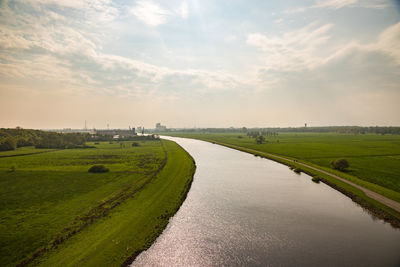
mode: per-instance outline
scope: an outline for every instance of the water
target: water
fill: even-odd
[[[151,248],[139,255],[132,266],[400,266],[400,231],[381,221],[375,219],[347,197],[324,184],[314,184],[306,174],[298,175],[281,164],[217,145],[196,140],[165,137],[176,142],[189,152],[196,161],[197,169],[192,186],[187,198],[167,227]]]

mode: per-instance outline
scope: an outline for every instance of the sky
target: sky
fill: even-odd
[[[282,127],[339,125],[382,126],[400,126],[400,1],[368,0],[279,0],[274,1],[254,0],[162,0],[115,1],[109,0],[0,0],[0,127],[16,127],[44,129],[83,128],[86,120],[88,128],[124,128],[142,126],[152,129],[157,121],[168,127]]]

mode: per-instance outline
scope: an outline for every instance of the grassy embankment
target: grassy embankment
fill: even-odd
[[[132,147],[130,142],[124,142],[122,147],[117,143],[111,144],[104,142],[91,149],[82,149],[62,150],[22,156],[0,157],[0,258],[2,265],[11,266],[23,262],[29,265],[58,266],[96,265],[111,266],[118,266],[133,259],[139,252],[149,247],[166,226],[169,218],[175,213],[184,199],[191,183],[195,168],[193,160],[181,147],[171,141],[140,141],[138,147]],[[88,173],[87,169],[94,164],[103,164],[111,170],[107,173]],[[31,153],[46,151],[24,148]],[[15,166],[15,171],[11,171],[11,166]]]
[[[400,214],[392,209],[366,196],[362,191],[323,173],[299,165],[293,162],[294,159],[337,175],[396,201],[400,202],[400,135],[377,135],[373,134],[361,135],[326,133],[280,133],[275,136],[266,137],[268,142],[261,144],[256,144],[255,140],[243,134],[233,133],[214,134],[203,133],[165,133],[172,136],[188,137],[216,143],[268,158],[264,153],[270,153],[292,159],[288,161],[275,158],[270,158],[295,168],[299,168],[311,175],[319,176],[332,186],[348,195],[371,211],[376,207],[384,213],[379,214],[378,210],[374,210],[375,214],[390,221],[392,216],[400,220]],[[332,169],[330,165],[331,160],[342,158],[349,160],[350,166],[349,171],[343,172]],[[259,154],[249,150],[258,150]]]

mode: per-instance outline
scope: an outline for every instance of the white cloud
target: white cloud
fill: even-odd
[[[382,9],[387,7],[388,3],[383,0],[360,0],[362,1],[356,0],[317,0],[313,5],[305,7],[300,7],[292,8],[285,10],[285,13],[290,14],[300,13],[312,9],[326,9],[337,10],[343,8],[351,8],[356,7],[378,9]]]
[[[49,16],[49,10],[40,8],[36,10],[40,15],[34,17],[28,12],[17,12],[7,5],[2,8],[2,13],[7,12],[8,16],[14,20],[12,24],[7,24],[10,20],[5,16],[0,28],[0,78],[21,83],[27,83],[38,78],[45,84],[57,84],[57,87],[74,88],[78,90],[88,91],[92,90],[102,94],[142,97],[155,94],[164,95],[185,92],[196,94],[208,94],[228,90],[237,90],[242,83],[227,73],[192,69],[186,70],[176,70],[157,66],[129,58],[105,53],[101,50],[101,43],[96,39],[97,33],[91,32],[84,27],[80,28],[74,24],[70,25],[56,16]],[[80,25],[85,22],[85,18],[77,18],[76,23]],[[72,3],[68,5],[77,8],[81,8],[80,3]],[[51,0],[46,0],[45,4],[50,4]],[[28,3],[26,7],[31,7],[32,3]],[[181,15],[186,15],[185,10]]]
[[[131,13],[137,17],[137,19],[150,26],[157,26],[166,22],[166,18],[170,13],[170,12],[162,8],[158,5],[157,4],[150,1],[140,1],[132,8],[131,9]]]
[[[393,57],[400,66],[400,22],[392,26],[387,29],[380,35],[379,40],[377,45],[377,49],[379,49],[387,53]]]
[[[315,8],[324,8],[335,9],[339,9],[344,7],[353,6],[356,2],[357,4],[358,0],[326,0],[322,1],[318,1],[314,7]]]
[[[190,68],[191,63],[183,70],[168,68],[168,62],[160,60],[164,67],[144,62],[135,58],[133,53],[126,57],[124,51],[119,51],[119,56],[106,51],[107,42],[102,38],[113,29],[105,23],[97,25],[97,17],[115,18],[118,12],[112,12],[114,5],[111,1],[96,1],[93,7],[86,1],[63,2],[54,0],[18,1],[16,5],[4,1],[0,3],[0,88],[14,88],[23,87],[37,93],[51,91],[60,98],[68,99],[68,95],[93,96],[85,99],[114,99],[116,103],[110,110],[121,106],[115,98],[124,99],[127,103],[135,101],[153,109],[155,100],[163,106],[168,99],[176,114],[188,114],[187,108],[200,113],[205,102],[214,108],[215,112],[226,108],[226,102],[232,102],[232,108],[224,118],[243,116],[244,123],[250,118],[259,123],[258,115],[262,112],[272,119],[281,120],[281,112],[297,116],[296,105],[300,102],[309,107],[309,111],[300,116],[300,120],[318,110],[326,121],[334,122],[335,116],[344,116],[353,109],[354,121],[362,121],[363,116],[377,116],[377,120],[391,114],[398,114],[399,109],[394,100],[399,94],[400,74],[400,23],[387,28],[370,44],[362,44],[356,40],[347,42],[342,40],[340,45],[329,40],[333,37],[332,24],[313,23],[299,29],[272,35],[255,31],[247,36],[247,45],[256,48],[244,62],[251,69],[236,76],[227,72]],[[177,0],[178,4],[161,6],[144,1],[138,2],[133,13],[138,12],[143,18],[142,22],[153,26],[160,25],[173,18],[184,19],[189,17],[189,7],[193,8],[192,2]],[[327,1],[324,8],[335,9],[353,6],[347,1]],[[242,40],[242,34],[232,33],[222,38],[227,43]],[[254,116],[241,115],[252,109],[255,110]],[[364,105],[353,103],[355,99],[363,99]],[[146,113],[126,110],[127,118],[133,113]],[[100,104],[95,113],[105,110]],[[193,52],[193,59],[199,59],[199,55]],[[387,121],[399,121],[393,116]],[[238,101],[243,109],[237,109]],[[178,110],[179,102],[184,107]],[[161,112],[157,110],[155,120]],[[381,111],[375,115],[375,108]],[[138,39],[133,39],[133,47]],[[257,66],[256,60],[263,62]],[[141,50],[140,46],[131,48]],[[205,49],[201,54],[207,56]],[[366,110],[366,105],[373,111]],[[1,98],[3,104],[7,101]]]
[[[346,45],[341,45],[328,49],[335,51],[326,57],[318,57],[313,54],[309,55],[315,59],[311,68],[306,65],[301,65],[296,68],[289,68],[285,65],[276,64],[274,69],[266,63],[258,67],[258,80],[253,83],[258,90],[257,95],[263,94],[274,101],[268,104],[273,106],[279,103],[278,109],[283,109],[292,117],[307,121],[314,120],[314,124],[320,123],[370,125],[387,125],[399,123],[398,115],[400,111],[398,103],[400,95],[400,49],[399,45],[400,29],[400,22],[388,28],[381,33],[375,42],[363,44],[353,40]],[[261,40],[256,42],[261,47],[266,45],[265,36],[260,36]],[[324,54],[324,46],[320,46],[318,52]],[[275,59],[287,61],[285,57]],[[302,107],[298,108],[300,102]],[[267,53],[268,49],[262,53]]]
[[[247,44],[257,47],[263,51],[263,60],[265,63],[264,69],[277,70],[294,71],[306,68],[312,68],[319,64],[323,59],[315,55],[318,47],[325,43],[331,37],[326,33],[332,28],[333,24],[327,24],[317,27],[315,23],[311,23],[305,27],[298,30],[289,32],[278,36],[268,36],[258,33],[249,34],[247,40]]]
[[[178,14],[180,14],[180,15],[183,19],[187,19],[189,15],[189,10],[188,5],[186,1],[183,1],[181,4],[180,8],[178,10]]]
[[[355,51],[363,51],[367,53],[377,52],[386,54],[392,58],[396,63],[400,65],[400,22],[389,27],[380,34],[376,42],[365,44],[361,44],[356,41],[351,41],[345,45],[340,45],[329,50],[323,46],[331,37],[328,33],[333,26],[332,24],[327,24],[317,27],[314,22],[298,30],[289,32],[283,34],[270,36],[257,33],[249,34],[247,38],[247,44],[259,48],[262,52],[263,70],[284,71],[297,71],[307,69],[314,69],[328,62],[352,53]]]

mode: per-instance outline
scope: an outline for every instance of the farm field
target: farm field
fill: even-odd
[[[148,247],[168,223],[168,218],[176,212],[189,188],[195,167],[192,159],[183,149],[173,142],[156,140],[154,141],[140,141],[138,147],[132,147],[132,142],[111,143],[105,142],[95,145],[89,142],[97,148],[59,150],[55,151],[27,148],[23,149],[32,152],[39,151],[43,153],[20,156],[0,157],[0,259],[3,266],[15,265],[24,260],[32,259],[34,253],[40,251],[39,256],[34,259],[34,264],[53,266],[63,261],[63,265],[76,265],[84,262],[88,265],[97,264],[120,265],[129,257]],[[88,169],[94,164],[102,164],[111,170],[106,173],[88,173]],[[84,248],[70,251],[72,247]]]
[[[348,171],[340,174],[346,178],[350,176],[355,176],[365,181],[385,188],[394,191],[392,197],[397,196],[400,191],[400,135],[383,135],[369,134],[363,135],[328,133],[280,133],[274,136],[266,136],[267,142],[260,144],[256,144],[255,139],[247,136],[246,133],[183,133],[168,133],[168,135],[195,138],[210,141],[216,141],[244,147],[274,154],[285,156],[305,162],[314,164],[329,169],[334,173],[340,173],[330,167],[330,162],[335,159],[342,158],[347,159],[350,165]]]

